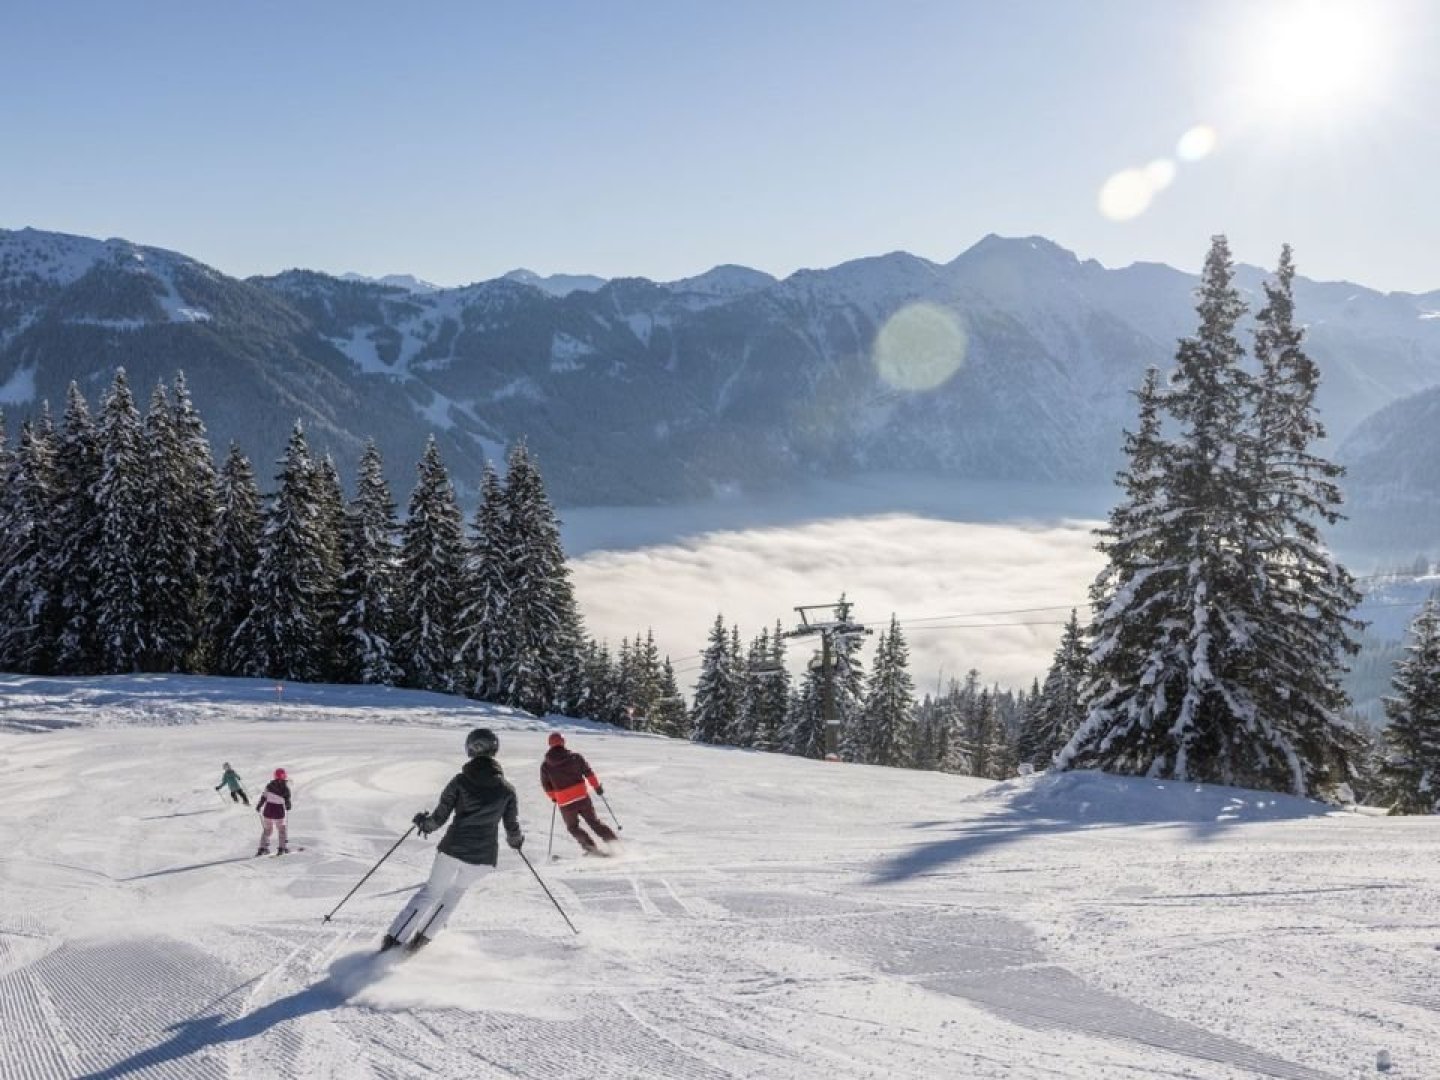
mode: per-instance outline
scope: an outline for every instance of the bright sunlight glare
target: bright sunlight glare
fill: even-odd
[[[1253,103],[1264,109],[1289,114],[1309,110],[1331,110],[1354,101],[1377,97],[1385,72],[1384,58],[1387,51],[1382,30],[1383,6],[1338,0],[1294,0],[1264,11],[1250,31],[1249,73],[1253,81]]]

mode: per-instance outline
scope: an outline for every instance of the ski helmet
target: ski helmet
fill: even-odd
[[[287,771],[283,768],[277,768],[274,772],[274,779],[283,781],[287,779]]]
[[[486,728],[478,728],[470,732],[465,741],[465,747],[468,757],[489,757],[498,752],[498,739],[492,731]]]
[[[559,732],[552,732],[548,738],[548,747],[562,747],[566,744],[563,734]]]
[[[227,770],[231,768],[229,761],[223,763],[223,768]]]

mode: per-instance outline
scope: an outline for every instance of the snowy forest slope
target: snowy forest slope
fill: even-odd
[[[281,702],[268,682],[169,677],[44,680],[4,675],[0,680],[0,1073],[8,1077],[675,1077],[1347,1077],[1370,1069],[1383,1048],[1401,1077],[1440,1074],[1440,998],[1435,994],[1436,818],[1381,819],[1275,795],[1075,773],[1001,783],[863,767],[713,748],[555,720],[600,771],[628,844],[614,861],[579,860],[562,830],[554,840],[562,862],[544,862],[547,813],[535,776],[547,728],[534,718],[444,696],[361,688],[287,685]],[[574,940],[522,864],[509,853],[432,948],[399,968],[378,967],[370,956],[384,923],[428,869],[432,842],[409,840],[328,926],[320,919],[404,830],[458,764],[462,731],[482,721],[500,730],[502,763],[519,790],[528,853],[582,931]],[[254,860],[255,817],[210,790],[227,759],[253,787],[277,764],[289,768],[295,792],[294,856]]]

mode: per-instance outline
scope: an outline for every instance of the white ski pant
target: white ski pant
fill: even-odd
[[[268,848],[272,830],[278,834],[278,847],[286,847],[288,840],[286,819],[274,819],[262,816],[262,831],[260,843],[261,848]]]
[[[442,852],[436,852],[430,877],[394,919],[388,931],[389,935],[404,943],[420,933],[432,939],[443,929],[467,890],[479,879],[495,870],[491,865],[466,863]]]

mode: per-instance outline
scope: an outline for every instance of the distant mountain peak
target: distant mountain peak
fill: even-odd
[[[379,277],[373,277],[353,272],[347,272],[340,275],[340,280],[382,285],[401,288],[414,293],[430,293],[440,291],[443,287],[409,274],[390,274]]]
[[[664,287],[678,293],[695,293],[710,296],[736,296],[768,287],[777,283],[777,279],[770,274],[737,264],[721,264],[699,275],[664,283]]]
[[[557,297],[566,296],[573,292],[596,292],[607,283],[607,279],[593,275],[581,274],[562,274],[542,275],[525,268],[517,268],[503,275],[501,279],[532,286]]]

